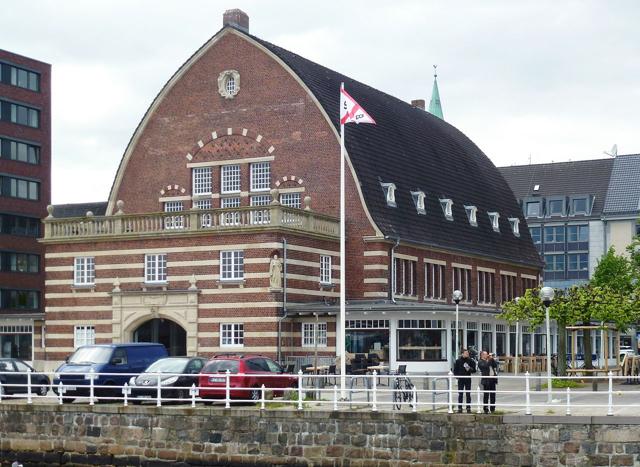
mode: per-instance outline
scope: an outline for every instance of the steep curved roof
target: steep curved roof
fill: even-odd
[[[362,189],[367,206],[378,228],[387,236],[413,243],[540,267],[541,260],[531,241],[519,204],[499,171],[482,151],[460,131],[446,122],[405,102],[256,37],[248,35],[279,58],[296,73],[322,105],[335,127],[339,130],[339,90],[341,82],[345,82],[345,88],[376,121],[377,125],[346,125],[345,144]],[[388,207],[380,182],[390,182],[396,185],[396,207]],[[426,216],[417,214],[411,191],[425,191]],[[439,198],[453,199],[453,221],[445,220]],[[464,205],[474,205],[478,208],[476,228],[468,222]],[[500,232],[493,231],[488,212],[500,212]],[[519,237],[513,234],[508,218],[520,218],[521,232]]]

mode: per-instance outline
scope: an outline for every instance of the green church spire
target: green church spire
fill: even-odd
[[[432,94],[429,106],[429,112],[434,115],[443,120],[443,114],[437,81],[437,65],[433,65],[434,69],[434,81],[433,85]]]

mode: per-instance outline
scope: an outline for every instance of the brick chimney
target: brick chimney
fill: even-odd
[[[243,31],[249,34],[249,17],[246,13],[239,9],[231,9],[225,11],[223,15],[223,27],[230,26],[234,27]]]
[[[411,106],[418,108],[422,110],[425,110],[425,100],[423,99],[416,99],[411,101]]]

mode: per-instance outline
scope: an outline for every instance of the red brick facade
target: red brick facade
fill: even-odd
[[[41,359],[40,332],[44,315],[44,247],[38,243],[35,236],[26,236],[19,232],[9,232],[13,223],[4,216],[22,216],[31,218],[34,223],[39,224],[39,220],[46,215],[46,207],[51,201],[51,65],[42,62],[0,49],[0,61],[3,73],[0,83],[0,98],[3,102],[3,107],[13,103],[39,110],[39,124],[37,128],[12,122],[8,110],[3,108],[3,117],[0,121],[0,139],[4,141],[0,161],[0,173],[5,177],[39,182],[38,200],[28,200],[9,196],[5,191],[10,182],[6,179],[0,198],[0,213],[3,217],[0,235],[0,251],[4,254],[29,254],[39,256],[39,267],[36,273],[10,270],[9,260],[5,257],[0,272],[0,288],[5,296],[0,304],[0,325],[2,329],[0,339],[0,357],[18,356],[27,360]],[[12,159],[8,145],[10,141],[30,144],[39,148],[39,159],[37,164]],[[40,302],[36,308],[11,306],[6,296],[10,290],[37,291]],[[21,87],[11,83],[11,68],[38,74],[39,86],[37,90]],[[30,326],[33,330],[34,347],[16,343],[15,326]],[[14,349],[9,352],[7,344],[10,340]],[[22,348],[16,354],[16,346]]]

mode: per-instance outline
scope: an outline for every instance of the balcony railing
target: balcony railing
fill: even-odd
[[[214,232],[239,230],[246,231],[261,230],[267,228],[281,228],[337,238],[339,234],[339,220],[335,218],[307,210],[287,207],[277,204],[267,206],[185,211],[168,213],[134,214],[118,214],[110,216],[90,216],[59,219],[50,216],[43,220],[45,230],[44,241],[51,241],[99,237],[144,236],[175,234],[183,232]]]

